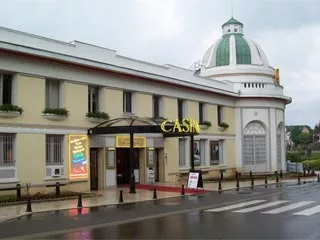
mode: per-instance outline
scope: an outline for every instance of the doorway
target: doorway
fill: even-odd
[[[93,191],[97,191],[98,189],[98,149],[94,148],[91,148],[90,151],[90,189]]]
[[[129,184],[130,174],[130,148],[117,148],[116,152],[117,170],[117,183],[118,185],[123,184]],[[139,149],[134,149],[134,169],[139,169]],[[135,173],[135,179],[137,180],[138,177]]]

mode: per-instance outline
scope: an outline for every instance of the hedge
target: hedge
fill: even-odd
[[[304,160],[302,163],[304,168],[307,169],[308,169],[309,166],[311,170],[320,170],[320,159],[315,159],[313,160]]]

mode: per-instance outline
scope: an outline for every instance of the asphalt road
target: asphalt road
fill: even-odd
[[[0,224],[0,238],[16,237],[16,239],[25,239],[29,238],[40,239],[176,239],[201,239],[205,238],[216,239],[280,239],[320,239],[320,183],[309,183],[299,186],[295,184],[281,187],[256,187],[253,191],[246,189],[239,191],[228,191],[221,193],[210,193],[200,196],[195,196],[152,201],[145,203],[127,204],[119,206],[84,209],[79,214],[77,209],[71,211],[60,211],[38,214]]]

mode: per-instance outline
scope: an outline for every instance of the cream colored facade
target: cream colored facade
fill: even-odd
[[[179,116],[210,122],[211,126],[206,128],[202,126],[199,135],[195,136],[198,146],[200,160],[196,163],[196,169],[201,169],[204,178],[217,176],[222,168],[228,174],[232,174],[236,171],[243,171],[242,162],[242,132],[238,125],[244,118],[239,115],[248,102],[260,104],[262,111],[272,104],[275,115],[282,116],[287,98],[280,95],[277,85],[275,93],[269,92],[268,99],[242,100],[239,92],[234,90],[237,83],[202,77],[189,70],[169,65],[161,66],[135,60],[118,55],[114,51],[79,42],[66,43],[8,29],[0,28],[0,88],[1,106],[7,103],[23,108],[22,114],[0,111],[0,187],[28,183],[44,191],[51,191],[46,186],[60,182],[66,184],[65,189],[84,191],[100,189],[121,184],[128,184],[128,164],[127,151],[116,146],[116,137],[122,134],[90,136],[87,162],[88,176],[75,180],[70,177],[70,152],[69,135],[86,136],[88,129],[100,124],[101,120],[86,117],[88,112],[103,112],[108,114],[111,119],[127,116],[148,117],[155,117],[155,112],[158,108],[157,116],[175,121]],[[155,172],[156,178],[159,182],[177,181],[180,176],[189,172],[191,166],[189,138],[165,138],[160,134],[136,134],[146,139],[146,145],[137,149],[138,159],[135,165],[135,173],[136,181],[142,184],[148,184],[151,179],[150,170]],[[55,115],[41,113],[48,107],[52,109],[67,109],[68,116]],[[268,170],[282,169],[282,165],[275,166],[277,155],[273,156],[274,150],[269,149],[273,159]],[[150,153],[153,153],[153,162],[149,163]],[[220,127],[222,122],[227,123],[227,128]],[[11,85],[5,83],[9,78]]]

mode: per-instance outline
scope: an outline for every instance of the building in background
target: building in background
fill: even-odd
[[[290,98],[283,95],[283,88],[280,84],[278,71],[270,66],[264,53],[258,45],[243,34],[243,24],[232,18],[222,26],[223,36],[208,49],[199,68],[194,71],[170,65],[162,66],[125,57],[112,50],[76,41],[68,43],[0,27],[0,185],[12,185],[18,183],[29,183],[40,186],[59,181],[66,184],[68,190],[92,190],[129,183],[129,159],[128,136],[121,134],[92,136],[88,138],[86,130],[106,120],[108,116],[112,119],[125,116],[152,117],[161,117],[173,120],[187,117],[199,121],[201,126],[200,134],[195,137],[196,158],[196,168],[202,170],[205,177],[217,175],[220,169],[226,169],[228,175],[237,170],[241,172],[272,172],[280,169],[285,170],[285,105],[291,102]],[[136,181],[140,183],[148,183],[150,169],[154,171],[157,181],[176,181],[179,175],[188,173],[190,166],[190,144],[188,138],[163,138],[162,134],[140,134],[135,137],[135,169]]]

